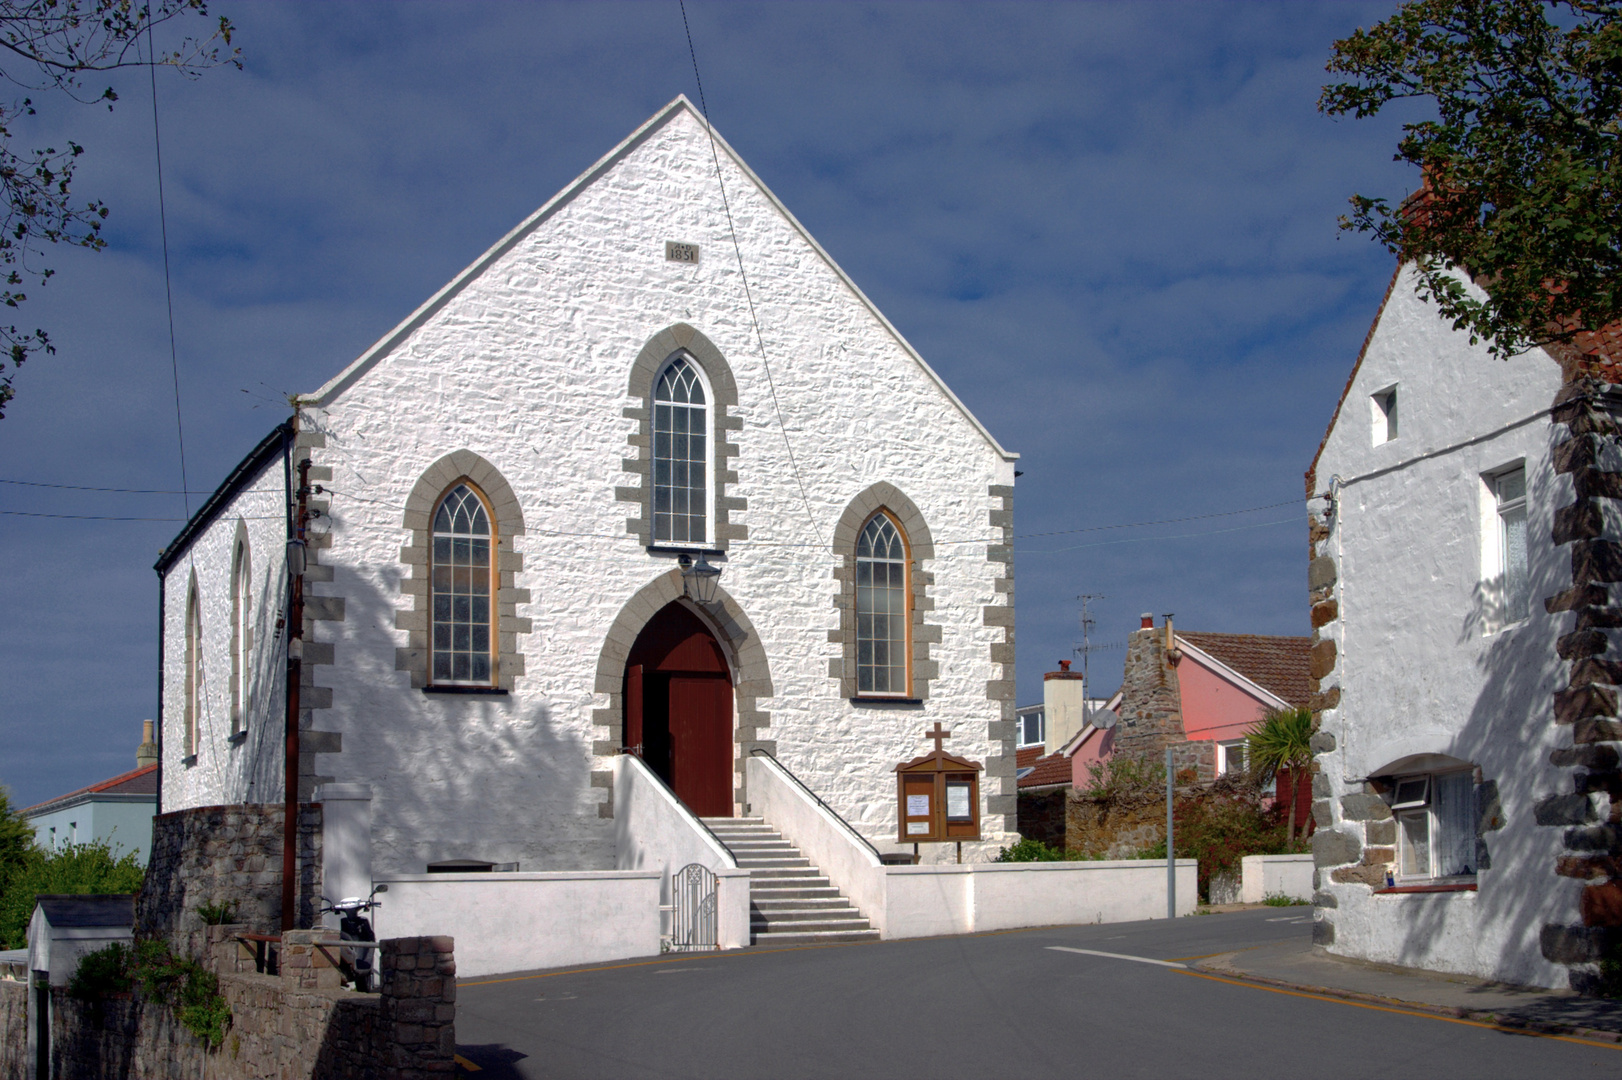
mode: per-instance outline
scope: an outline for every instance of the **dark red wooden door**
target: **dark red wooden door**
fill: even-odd
[[[732,688],[725,676],[673,674],[669,681],[671,786],[680,800],[699,816],[732,816]]]
[[[624,700],[625,722],[623,745],[627,750],[642,757],[644,749],[644,727],[643,723],[644,693],[643,667],[639,663],[627,666]]]

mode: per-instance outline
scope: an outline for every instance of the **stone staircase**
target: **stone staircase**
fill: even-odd
[[[734,856],[739,867],[750,871],[751,943],[757,945],[793,945],[877,941],[880,936],[869,922],[815,866],[761,818],[705,818],[701,819]]]

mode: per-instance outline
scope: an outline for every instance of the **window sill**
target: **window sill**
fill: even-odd
[[[197,765],[198,757],[195,753],[181,757],[181,765],[188,768]]]
[[[908,697],[884,696],[875,695],[869,696],[858,695],[849,699],[850,703],[857,705],[896,705],[915,706],[924,704],[924,699]]]
[[[1400,885],[1375,889],[1372,895],[1401,895],[1447,893],[1476,892],[1478,888],[1475,880],[1445,883]]]
[[[229,745],[233,747],[240,746],[246,742],[248,732],[244,729],[238,731],[230,736],[228,740]]]
[[[505,696],[511,693],[508,689],[497,687],[459,686],[428,686],[423,688],[425,694]]]
[[[655,544],[646,546],[646,551],[651,554],[670,555],[712,555],[723,556],[727,554],[726,549],[707,545],[691,545]]]

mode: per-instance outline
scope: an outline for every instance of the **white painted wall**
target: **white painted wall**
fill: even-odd
[[[615,869],[624,870],[657,869],[660,873],[660,904],[671,905],[671,875],[690,864],[701,864],[717,875],[717,943],[722,949],[744,947],[750,943],[749,872],[738,867],[735,859],[639,758],[621,754],[613,760],[614,790]],[[663,929],[670,930],[668,917]]]
[[[624,415],[630,369],[647,340],[678,321],[696,326],[726,355],[739,387],[736,478],[726,493],[747,503],[731,515],[751,532],[726,555],[721,586],[751,618],[770,665],[772,696],[759,698],[779,755],[863,833],[880,841],[895,834],[892,766],[927,749],[922,733],[937,720],[953,731],[952,751],[980,761],[1008,755],[983,781],[983,797],[1013,792],[1013,732],[985,687],[1013,672],[988,658],[1003,629],[984,625],[983,608],[1003,602],[985,544],[943,543],[919,571],[933,576],[929,622],[942,628],[927,704],[856,707],[841,697],[829,661],[838,660],[835,558],[820,551],[851,498],[881,479],[894,484],[918,506],[937,541],[991,537],[989,485],[1013,485],[1014,458],[1001,450],[723,146],[720,163],[782,410],[775,408],[722,207],[710,140],[693,111],[681,107],[526,230],[442,300],[426,306],[367,361],[305,405],[300,424],[326,441],[313,452],[331,507],[313,527],[325,580],[311,580],[308,595],[344,599],[345,621],[317,623],[307,648],[331,651],[332,664],[313,667],[317,730],[341,736],[342,752],[316,755],[315,775],[371,787],[373,863],[379,875],[420,873],[430,861],[471,857],[533,870],[607,870],[617,864],[614,820],[601,814],[606,793],[592,777],[614,769],[608,729],[592,716],[610,702],[594,689],[597,659],[615,618],[641,587],[673,568],[671,556],[651,554],[624,530],[630,508],[614,491],[637,481],[621,466],[638,423]],[[438,458],[463,448],[494,463],[514,491],[525,519],[517,614],[534,625],[517,639],[525,669],[506,696],[459,697],[413,691],[394,654],[408,641],[395,616],[415,605],[401,593],[404,503],[420,476]],[[206,531],[169,576],[165,608],[165,808],[281,797],[275,742],[234,752],[224,746],[228,591],[232,516],[281,513],[279,465]],[[203,591],[207,658],[205,748],[191,769],[178,764],[185,576],[195,564]],[[986,840],[964,857],[987,857],[1008,841],[1001,814],[983,813]],[[665,240],[700,244],[698,264],[665,262]],[[255,542],[256,575],[282,540]],[[256,785],[237,759],[264,764]]]
[[[1260,903],[1270,896],[1283,896],[1309,902],[1313,894],[1313,856],[1309,854],[1244,856],[1241,860],[1240,903]]]
[[[240,802],[279,802],[282,797],[282,738],[285,722],[286,631],[276,625],[286,616],[287,582],[285,567],[287,484],[281,457],[275,457],[238,493],[163,577],[163,684],[161,728],[161,811]],[[231,743],[230,673],[232,560],[239,527],[247,533],[250,552],[253,642],[246,740]],[[194,765],[183,764],[185,622],[188,583],[195,578],[198,590],[202,631],[199,691],[199,746]]]
[[[1336,748],[1318,759],[1340,829],[1344,796],[1360,791],[1364,776],[1407,754],[1438,753],[1476,763],[1483,778],[1497,782],[1507,824],[1487,837],[1492,867],[1479,873],[1479,892],[1428,897],[1372,896],[1364,885],[1333,883],[1329,866],[1320,870],[1318,886],[1336,906],[1322,914],[1335,925],[1334,953],[1538,985],[1566,985],[1565,972],[1542,959],[1537,938],[1542,924],[1574,922],[1579,884],[1552,874],[1558,835],[1534,825],[1532,804],[1570,784],[1546,764],[1562,733],[1552,721],[1551,694],[1565,684],[1555,643],[1572,619],[1545,614],[1541,601],[1570,584],[1570,560],[1551,545],[1554,509],[1574,501],[1570,481],[1550,467],[1552,429],[1545,416],[1561,383],[1557,365],[1540,351],[1502,362],[1454,331],[1413,293],[1414,275],[1406,269],[1390,294],[1316,469],[1320,492],[1337,473],[1344,480],[1340,512],[1326,550],[1337,558],[1339,619],[1323,629],[1338,646],[1339,663],[1326,684],[1341,686],[1341,705],[1323,714],[1322,730],[1336,739]],[[1483,527],[1495,519],[1480,477],[1520,458],[1526,462],[1533,611],[1525,623],[1498,627],[1483,580]],[[1400,395],[1398,438],[1375,446],[1369,396],[1395,384]]]
[[[757,756],[749,760],[751,795],[758,812],[840,888],[885,939],[913,938],[1035,926],[1165,918],[1167,907],[1165,862],[1143,860],[1047,863],[980,863],[886,866],[839,819],[805,795],[776,762]],[[1178,915],[1191,914],[1197,905],[1197,861],[1179,858],[1176,865]]]
[[[35,843],[53,850],[71,842],[86,843],[94,840],[107,842],[117,856],[134,852],[139,863],[144,866],[150,854],[154,800],[152,795],[126,795],[101,793],[84,796],[82,800],[48,812],[28,816],[29,823],[35,830]]]
[[[459,978],[554,968],[659,954],[659,871],[631,871],[380,875],[378,881],[389,886],[373,916],[373,929],[378,938],[452,934]]]

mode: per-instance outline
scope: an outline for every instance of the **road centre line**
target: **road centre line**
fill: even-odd
[[[1431,1012],[1367,1003],[1334,996],[1286,989],[1184,969],[1183,973],[1189,976],[1240,987],[1378,1011],[1469,1026],[1507,1034],[1535,1037],[1612,1050],[1622,1050],[1622,1046],[1597,1040],[1537,1031],[1527,1028],[1446,1016]]]
[[[1046,946],[1048,950],[1130,961],[1178,969],[1187,970],[1186,965],[1177,962],[1123,954],[1063,946]]]

